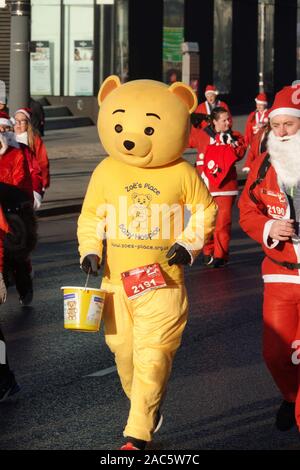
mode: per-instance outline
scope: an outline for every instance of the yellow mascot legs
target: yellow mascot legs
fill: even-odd
[[[153,290],[133,300],[127,298],[122,286],[105,284],[103,282],[102,287],[110,292],[107,296],[104,317],[106,342],[111,350],[115,355],[116,364],[123,388],[131,403],[128,421],[124,431],[124,436],[129,436],[146,441],[150,441],[155,427],[156,415],[163,397],[171,370],[174,355],[180,344],[183,331],[186,326],[188,306],[186,291],[184,285]]]

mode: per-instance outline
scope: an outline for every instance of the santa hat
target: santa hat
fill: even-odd
[[[217,86],[211,85],[207,85],[205,91],[205,95],[206,97],[207,93],[214,93],[216,95],[220,94],[219,93],[219,92],[216,87]]]
[[[0,125],[5,126],[11,127],[12,125],[11,121],[10,120],[9,115],[5,112],[1,112],[0,110]]]
[[[286,86],[276,94],[274,102],[270,110],[269,115],[270,119],[278,115],[287,115],[296,117],[300,118],[300,83],[296,83],[291,86]]]
[[[14,115],[15,117],[17,113],[22,113],[26,116],[29,121],[31,120],[31,116],[32,112],[31,108],[22,108],[18,109],[15,113]]]
[[[258,104],[263,104],[267,105],[268,104],[267,97],[265,93],[259,93],[255,99],[255,102]]]

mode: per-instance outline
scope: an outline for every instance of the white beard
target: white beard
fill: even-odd
[[[271,163],[275,170],[279,178],[287,187],[291,187],[300,182],[300,129],[298,132],[292,136],[287,136],[283,138],[276,137],[273,131],[269,132],[267,147]]]

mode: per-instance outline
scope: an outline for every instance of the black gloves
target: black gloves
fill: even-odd
[[[182,246],[176,243],[170,248],[166,256],[167,258],[171,258],[168,262],[169,266],[171,266],[174,264],[178,264],[185,265],[190,263],[191,261],[191,257],[187,250]]]
[[[88,254],[90,255],[85,256],[83,260],[81,265],[81,269],[86,273],[88,274],[89,273],[95,276],[97,276],[100,263],[100,259],[97,255],[93,254]]]

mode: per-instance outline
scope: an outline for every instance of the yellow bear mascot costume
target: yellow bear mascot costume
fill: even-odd
[[[78,236],[82,270],[96,274],[102,257],[103,243],[105,238],[107,247],[104,276],[101,287],[108,292],[104,309],[105,339],[115,358],[119,376],[124,390],[131,403],[127,424],[124,431],[125,443],[122,449],[144,449],[161,422],[160,407],[170,373],[175,352],[178,348],[187,319],[188,304],[183,275],[183,264],[191,264],[214,229],[216,206],[211,196],[194,168],[181,157],[188,141],[190,116],[197,106],[197,99],[191,88],[179,81],[168,87],[163,83],[151,80],[137,80],[121,84],[117,76],[109,76],[102,85],[98,97],[100,107],[98,129],[101,140],[109,156],[98,165],[91,177],[78,223]]]

